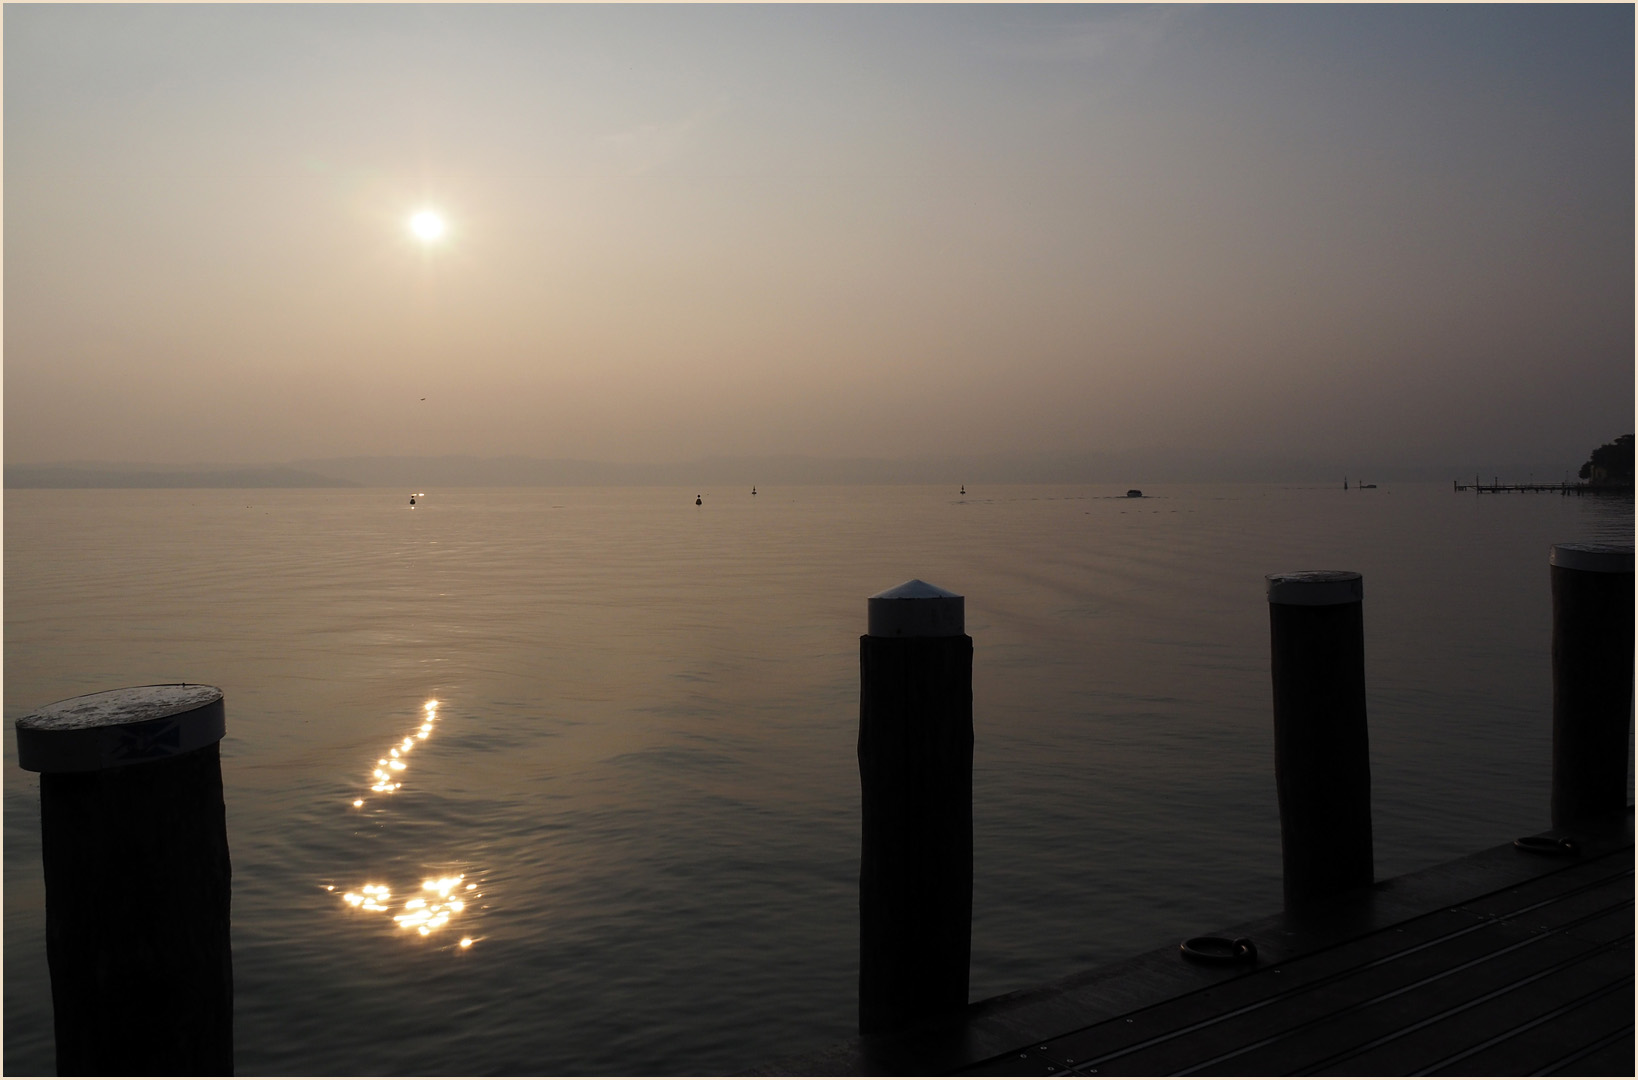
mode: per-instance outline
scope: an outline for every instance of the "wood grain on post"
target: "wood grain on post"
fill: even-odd
[[[1374,880],[1368,739],[1366,713],[1361,575],[1348,571],[1320,571],[1267,576],[1270,617],[1276,776],[1281,822],[1284,893],[1287,906],[1295,906],[1346,890],[1369,886]]]
[[[64,1075],[230,1075],[233,1070],[232,1027],[233,1000],[229,921],[231,878],[218,745],[226,729],[222,692],[193,683],[126,688],[60,701],[16,721],[20,765],[41,774],[42,855],[46,889],[47,953],[51,977],[58,1073]]]
[[[860,638],[861,694],[858,752],[863,800],[863,835],[860,886],[860,1031],[865,1034],[901,1029],[926,1018],[966,1007],[968,994],[973,868],[972,793],[972,639],[964,633],[964,598],[914,580],[868,599],[868,633]]]
[[[1625,822],[1627,750],[1633,703],[1634,637],[1634,562],[1632,545],[1559,544],[1551,548],[1553,715],[1553,767],[1551,818],[1554,828],[1620,826]]]

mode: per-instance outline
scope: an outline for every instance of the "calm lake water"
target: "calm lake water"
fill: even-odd
[[[1546,827],[1550,773],[1550,543],[1633,539],[1632,499],[1454,493],[1448,487],[1159,486],[1140,502],[1103,487],[763,488],[739,491],[628,488],[433,491],[412,511],[403,491],[7,491],[5,502],[5,1072],[54,1070],[35,777],[18,769],[12,720],[54,699],[132,684],[196,680],[223,687],[229,716],[223,761],[232,861],[237,1067],[242,1074],[733,1073],[850,1037],[856,1016],[859,795],[856,759],[858,651],[867,595],[916,576],[965,594],[974,659],[976,872],[971,991],[975,999],[1043,982],[1280,908],[1264,574],[1337,567],[1363,572],[1377,874],[1391,877]],[[448,921],[428,931],[394,921],[415,898],[442,905]],[[381,759],[393,792],[371,791]]]

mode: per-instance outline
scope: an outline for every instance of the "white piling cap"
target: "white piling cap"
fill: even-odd
[[[1634,573],[1634,545],[1584,543],[1553,544],[1550,555],[1550,565],[1575,570],[1602,573]]]
[[[917,579],[913,579],[867,598],[867,634],[873,637],[937,637],[960,636],[964,634],[964,597]]]
[[[1308,571],[1266,575],[1268,603],[1298,606],[1329,606],[1361,602],[1363,594],[1362,575],[1352,571]]]
[[[226,732],[222,690],[202,684],[164,684],[124,688],[71,698],[50,704],[16,721],[19,764],[26,770],[45,773],[87,772],[166,759],[205,747],[220,740]]]

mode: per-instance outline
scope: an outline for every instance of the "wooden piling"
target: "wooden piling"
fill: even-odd
[[[1361,575],[1346,570],[1269,575],[1267,579],[1270,616],[1276,777],[1280,809],[1285,902],[1290,908],[1349,889],[1370,886],[1374,876],[1370,798],[1370,779],[1365,694]]]
[[[868,599],[868,633],[860,638],[861,686],[858,750],[863,808],[860,908],[859,1027],[864,1034],[900,1029],[929,1017],[959,1010],[967,1006],[973,872],[972,789],[972,639],[964,633],[964,598],[914,579]]]
[[[193,683],[126,688],[60,701],[16,721],[20,766],[41,774],[41,828],[46,897],[47,958],[51,975],[57,1066],[61,1075],[230,1075],[233,1070],[232,1031],[233,994],[229,929],[230,870],[218,745],[226,729],[222,691]]]
[[[1627,749],[1633,702],[1634,640],[1634,566],[1632,545],[1558,544],[1551,549],[1550,568],[1552,598],[1553,764],[1551,819],[1555,829],[1620,826],[1625,817]]]

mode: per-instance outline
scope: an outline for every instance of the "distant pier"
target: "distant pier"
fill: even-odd
[[[1476,478],[1473,484],[1465,485],[1457,481],[1453,481],[1453,489],[1458,492],[1471,490],[1480,493],[1537,492],[1557,492],[1563,494],[1612,493],[1633,491],[1631,487],[1615,487],[1585,483],[1506,483],[1494,482],[1489,485],[1484,485]]]

